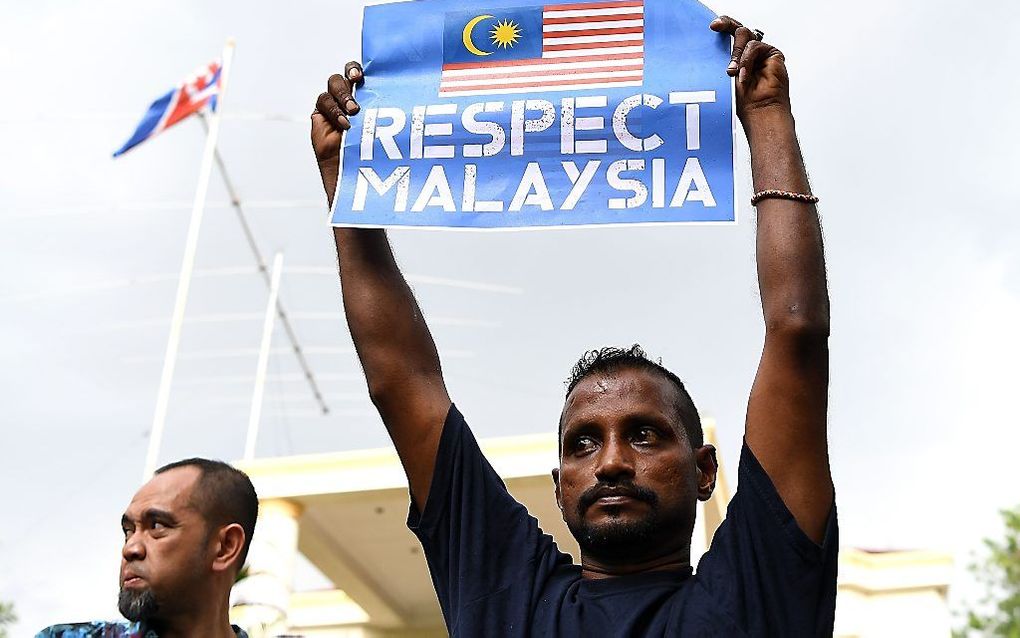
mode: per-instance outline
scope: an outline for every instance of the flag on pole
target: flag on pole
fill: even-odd
[[[154,101],[131,137],[120,149],[113,153],[113,157],[118,157],[135,146],[179,122],[191,115],[207,107],[215,112],[217,99],[221,86],[222,60],[215,60],[199,69],[177,87]]]

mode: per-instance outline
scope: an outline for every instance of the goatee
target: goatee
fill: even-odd
[[[134,622],[150,620],[158,610],[159,604],[154,594],[149,589],[133,590],[122,588],[119,593],[118,606],[120,613],[128,620]]]
[[[586,554],[606,558],[624,558],[644,551],[662,526],[656,511],[644,519],[631,522],[615,521],[595,526],[583,520],[577,525],[568,526],[580,546]]]
[[[653,491],[629,482],[624,482],[612,485],[601,482],[583,493],[579,498],[576,521],[567,521],[569,529],[585,553],[593,556],[610,557],[626,557],[640,551],[642,547],[651,541],[663,524],[658,503],[658,497]],[[617,492],[646,503],[649,507],[649,512],[643,519],[636,521],[626,521],[618,519],[616,515],[611,515],[612,521],[598,525],[591,525],[585,518],[586,511],[594,505],[607,488],[613,488]]]

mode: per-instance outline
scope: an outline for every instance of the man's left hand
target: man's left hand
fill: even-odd
[[[746,125],[746,118],[757,110],[777,108],[790,112],[789,79],[783,54],[776,48],[761,41],[762,34],[745,27],[738,21],[727,16],[719,16],[709,26],[714,31],[728,34],[734,37],[731,61],[727,68],[727,74],[736,78],[737,115]]]

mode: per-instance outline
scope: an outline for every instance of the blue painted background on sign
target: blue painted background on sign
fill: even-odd
[[[367,79],[357,96],[362,109],[344,140],[343,165],[332,221],[336,225],[377,226],[427,226],[479,228],[673,222],[725,222],[734,220],[732,82],[724,72],[729,59],[730,39],[707,28],[715,14],[694,0],[644,0],[644,77],[642,86],[449,97],[438,94],[444,60],[459,61],[464,54],[463,27],[457,34],[456,22],[482,15],[517,16],[523,23],[535,8],[534,1],[495,0],[484,5],[466,0],[419,0],[365,8],[362,57]],[[607,96],[606,108],[584,108],[583,117],[604,116],[605,131],[575,131],[576,141],[604,139],[609,143],[605,154],[561,154],[560,106],[564,97]],[[690,200],[677,207],[653,206],[651,160],[660,159],[658,170],[668,204],[690,158],[697,158],[716,205]],[[511,103],[516,100],[547,100],[556,105],[556,122],[546,131],[526,134],[524,155],[510,155]],[[502,101],[502,110],[478,116],[478,121],[495,122],[506,131],[506,147],[494,157],[464,157],[463,146],[488,143],[490,136],[466,133],[460,117],[471,104]],[[364,114],[379,107],[402,110],[407,122],[393,137],[399,156],[391,160],[379,138],[371,142],[372,160],[361,159]],[[665,143],[653,151],[630,151],[613,135],[613,109],[631,95],[655,95],[664,101],[657,108],[639,107],[631,112],[626,125],[636,137],[660,136]],[[614,189],[608,182],[607,169],[614,160],[645,160],[644,170],[624,171],[620,179],[641,178],[650,190],[645,202],[637,208],[612,209],[610,199],[631,197],[635,191]],[[394,186],[380,196],[369,186],[362,210],[353,210],[360,171],[370,169],[383,179],[407,169],[407,210],[394,210],[399,188]],[[410,158],[414,108],[441,105],[453,114],[428,114],[424,124],[432,126],[425,146],[452,145],[455,156]],[[531,163],[538,163],[554,209],[525,204],[519,212],[506,210]],[[700,104],[700,149],[688,151],[684,104],[669,104],[669,92],[714,92],[714,102]],[[418,212],[411,210],[434,166],[442,166],[456,210],[446,211],[438,198]],[[574,185],[563,162],[572,162],[579,171],[592,159],[602,162],[595,177],[571,211],[560,209]],[[503,212],[463,212],[465,165],[476,165],[476,201],[503,201]],[[492,50],[489,32],[494,22],[491,18],[474,30],[474,44],[484,51]],[[392,119],[378,118],[380,127],[393,123]],[[539,114],[527,111],[528,120]]]

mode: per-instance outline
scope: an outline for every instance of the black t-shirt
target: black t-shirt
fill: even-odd
[[[823,545],[814,544],[801,530],[751,451],[744,445],[739,464],[739,486],[728,507],[727,516],[699,564],[698,572],[660,572],[596,580],[582,579],[580,569],[540,528],[524,507],[510,496],[502,481],[484,457],[462,415],[452,406],[442,433],[427,505],[420,515],[412,501],[408,524],[423,545],[435,588],[450,635],[469,637],[521,636],[774,636],[803,638],[832,635],[836,592],[837,530],[835,505],[830,515]]]

